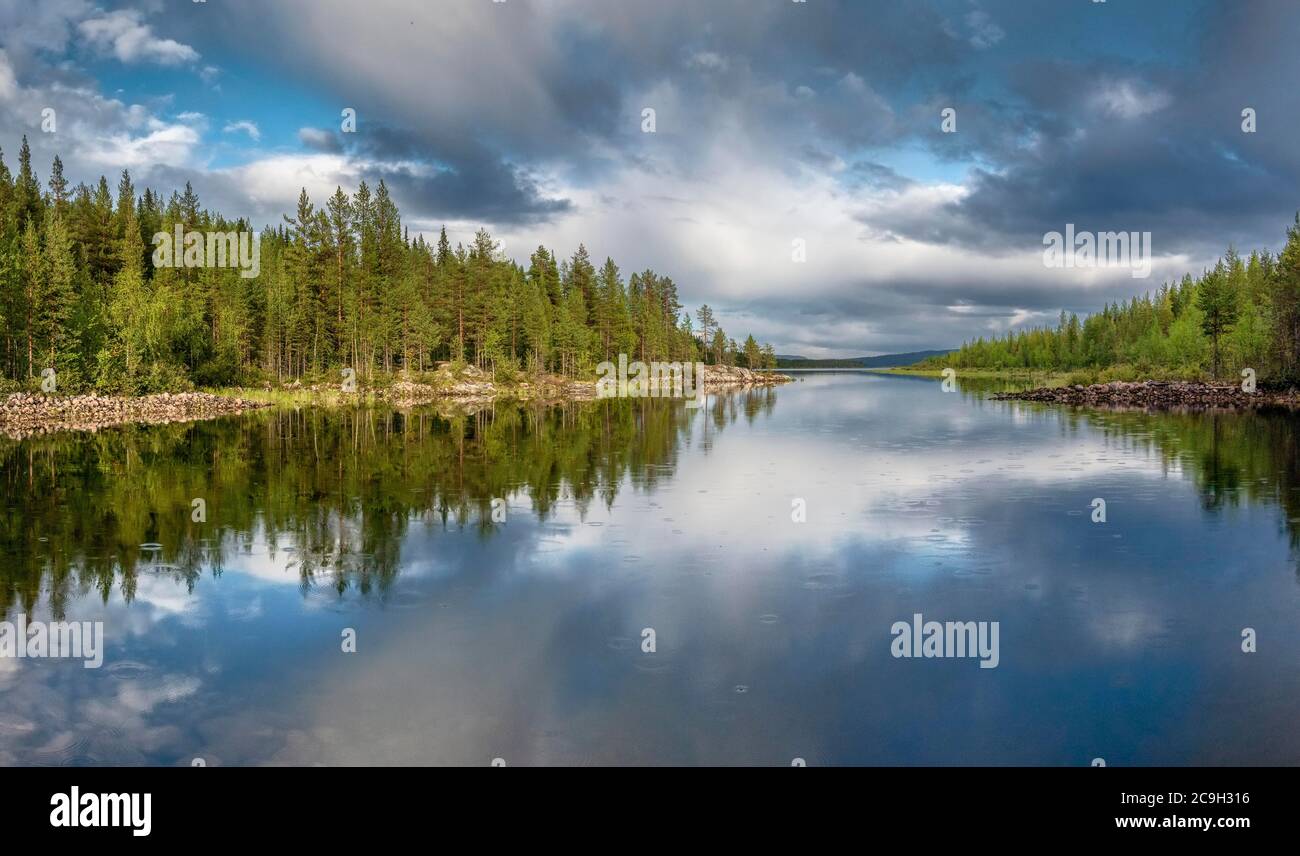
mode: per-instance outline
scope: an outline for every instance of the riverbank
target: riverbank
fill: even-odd
[[[1069,369],[1039,369],[1019,367],[1005,368],[982,368],[962,367],[954,368],[958,379],[1024,384],[1036,387],[1086,386],[1116,382],[1139,382],[1149,380],[1175,382],[1212,382],[1205,372],[1194,368],[1175,369],[1171,368],[1156,369],[1144,368],[1128,363],[1122,363],[1103,367],[1089,367]],[[943,377],[944,366],[927,365],[872,369],[868,371],[905,376],[930,377]]]
[[[1237,384],[1148,380],[1137,382],[1116,381],[1102,384],[1040,387],[1018,391],[996,393],[989,397],[995,400],[1014,400],[1078,406],[1168,409],[1182,408],[1195,409],[1253,409],[1263,407],[1300,408],[1300,391],[1293,387],[1246,392]]]
[[[205,419],[244,412],[270,406],[266,403],[238,397],[200,392],[166,393],[135,397],[89,395],[63,396],[22,393],[11,394],[0,400],[0,433],[13,437],[18,437],[61,430],[91,430],[126,423],[142,423],[157,424]]]
[[[217,392],[278,405],[324,405],[366,403],[384,403],[401,406],[440,402],[453,402],[462,404],[485,403],[497,400],[549,403],[591,400],[598,397],[596,380],[580,380],[552,374],[526,375],[502,373],[499,377],[471,365],[455,366],[444,362],[433,372],[410,376],[402,374],[382,379],[379,383],[368,385],[359,381],[355,392],[344,392],[340,383],[301,384],[297,382],[273,388],[223,390]],[[701,376],[703,389],[709,392],[777,385],[794,381],[788,375],[767,371],[755,371],[740,367],[706,366]]]
[[[14,438],[63,430],[90,430],[128,423],[157,424],[208,419],[269,407],[354,406],[361,404],[384,404],[400,407],[434,404],[465,413],[499,400],[550,404],[597,399],[596,380],[579,380],[553,375],[495,377],[472,366],[443,365],[438,370],[415,377],[384,377],[382,383],[370,387],[358,381],[355,391],[344,391],[342,383],[306,385],[296,382],[278,387],[221,389],[210,392],[165,393],[141,396],[59,395],[16,393],[0,399],[0,433]],[[705,392],[773,386],[794,380],[786,375],[736,367],[708,366],[702,374]]]
[[[1072,373],[1059,371],[1022,369],[988,369],[962,368],[955,370],[958,378],[976,380],[993,380],[1024,383],[1044,387],[1053,387],[1067,385],[1072,380]],[[944,376],[944,368],[918,367],[908,367],[867,368],[863,370],[876,373],[902,376],[939,378]]]

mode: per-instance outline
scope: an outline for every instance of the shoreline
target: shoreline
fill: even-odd
[[[1003,401],[1022,401],[1071,406],[1111,408],[1137,408],[1157,410],[1185,409],[1243,411],[1265,408],[1300,409],[1300,391],[1294,387],[1262,389],[1246,393],[1240,385],[1195,381],[1170,381],[1149,380],[1133,382],[1114,381],[1109,383],[1034,388],[1017,391],[993,393],[989,399]]]
[[[65,396],[30,393],[15,393],[0,399],[0,433],[14,439],[66,430],[95,431],[102,428],[126,424],[163,424],[214,418],[270,407],[271,403],[205,392],[155,393],[142,396],[104,396],[93,394]]]
[[[339,384],[303,386],[299,381],[279,387],[229,388],[208,391],[122,396],[86,394],[64,396],[22,392],[0,397],[0,434],[13,439],[62,431],[91,431],[126,424],[162,424],[205,420],[276,407],[319,407],[369,405],[387,405],[399,408],[438,404],[469,412],[498,401],[549,405],[598,400],[596,380],[577,380],[546,374],[520,381],[497,382],[487,373],[468,365],[454,373],[446,365],[424,381],[400,376],[387,385],[360,387],[354,392],[344,392]],[[794,381],[791,377],[772,371],[717,366],[704,369],[701,385],[706,393],[774,386]]]

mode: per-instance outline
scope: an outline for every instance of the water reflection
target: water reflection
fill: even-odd
[[[56,434],[0,443],[0,477],[8,488],[0,547],[8,560],[0,571],[0,618],[11,608],[31,612],[44,595],[56,617],[63,615],[68,601],[93,591],[106,601],[115,589],[130,603],[141,575],[164,575],[191,591],[202,574],[220,577],[232,554],[251,555],[256,548],[298,575],[303,591],[324,584],[339,592],[384,593],[400,569],[400,543],[413,524],[490,534],[499,526],[491,514],[494,497],[547,521],[560,501],[572,502],[580,520],[593,502],[612,507],[623,484],[650,491],[674,473],[682,446],[689,449],[690,412],[670,402],[650,399],[540,408],[492,407],[469,414],[438,415],[430,410],[284,410],[189,424],[122,428],[91,434]],[[707,452],[718,433],[742,414],[748,423],[775,407],[775,392],[760,390],[712,398],[700,447]],[[195,499],[203,500],[205,520],[195,520]]]
[[[5,613],[105,621],[108,654],[99,672],[58,661],[0,660],[0,763],[359,763],[779,763],[1038,763],[1071,764],[1278,762],[1300,751],[1286,724],[1299,698],[1300,586],[1296,586],[1296,420],[1290,416],[1079,411],[942,393],[937,381],[849,373],[805,375],[789,387],[714,397],[702,413],[666,401],[605,401],[548,409],[499,406],[470,415],[429,411],[280,411],[202,423],[39,437],[0,445],[5,507],[0,532]],[[892,659],[889,626],[917,612],[941,619],[1000,621],[1002,654],[997,670],[963,661]],[[1266,642],[1255,655],[1240,652],[1240,630],[1252,626]],[[1109,522],[1091,524],[1088,503],[1105,496]],[[342,629],[357,631],[357,654],[340,651]],[[658,651],[642,653],[641,631],[655,628]],[[192,499],[206,499],[206,521],[193,520]],[[791,519],[795,498],[807,507],[806,523]]]

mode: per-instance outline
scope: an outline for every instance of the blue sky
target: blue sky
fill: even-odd
[[[167,193],[191,180],[206,206],[276,224],[304,186],[318,203],[335,188],[386,180],[413,232],[447,227],[456,240],[486,225],[518,259],[542,243],[568,256],[581,240],[598,260],[611,255],[626,272],[650,267],[674,277],[688,306],[711,303],[728,330],[773,342],[779,352],[829,356],[935,348],[1052,320],[1062,310],[1084,313],[1210,264],[1225,248],[1276,248],[1300,204],[1296,96],[1300,5],[1286,0],[1151,2],[1136,0],[957,0],[858,2],[762,0],[441,0],[437,2],[306,0],[114,3],[89,0],[0,1],[0,144],[11,167],[22,135],[29,135],[41,177],[59,153],[73,182],[130,169],[136,182]],[[1042,237],[1070,222],[1082,230],[1152,232],[1152,278],[1134,280],[1126,270],[1045,268]],[[340,132],[342,108],[358,111],[357,133]],[[58,130],[42,133],[41,109],[57,109]],[[1257,110],[1258,132],[1242,133],[1240,112]],[[956,109],[957,131],[941,132],[940,111]],[[656,110],[655,133],[642,132],[646,107]],[[796,239],[807,245],[805,262],[792,258]]]

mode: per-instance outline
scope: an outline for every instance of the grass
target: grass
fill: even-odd
[[[365,402],[371,400],[371,391],[363,389],[357,393],[344,393],[337,388],[322,388],[315,391],[308,388],[297,389],[291,388],[275,388],[269,389],[253,387],[237,388],[226,387],[202,390],[208,393],[221,396],[262,402],[274,405],[291,407],[313,405],[336,405]]]
[[[1035,369],[1017,367],[1009,368],[956,368],[958,378],[1019,381],[1043,387],[1087,385],[1117,381],[1131,382],[1149,380],[1180,381],[1204,381],[1210,379],[1208,373],[1196,368],[1177,369],[1135,366],[1127,363],[1108,367],[1065,370]],[[895,368],[870,369],[877,372],[912,376],[942,377],[944,367],[922,366],[908,366]]]
[[[1051,370],[1013,369],[992,369],[964,368],[956,370],[959,378],[972,379],[1011,380],[1028,382],[1038,386],[1059,386],[1074,383],[1071,379],[1071,373]],[[877,368],[868,370],[875,372],[908,376],[933,377],[943,377],[943,368],[909,366],[907,367]]]

